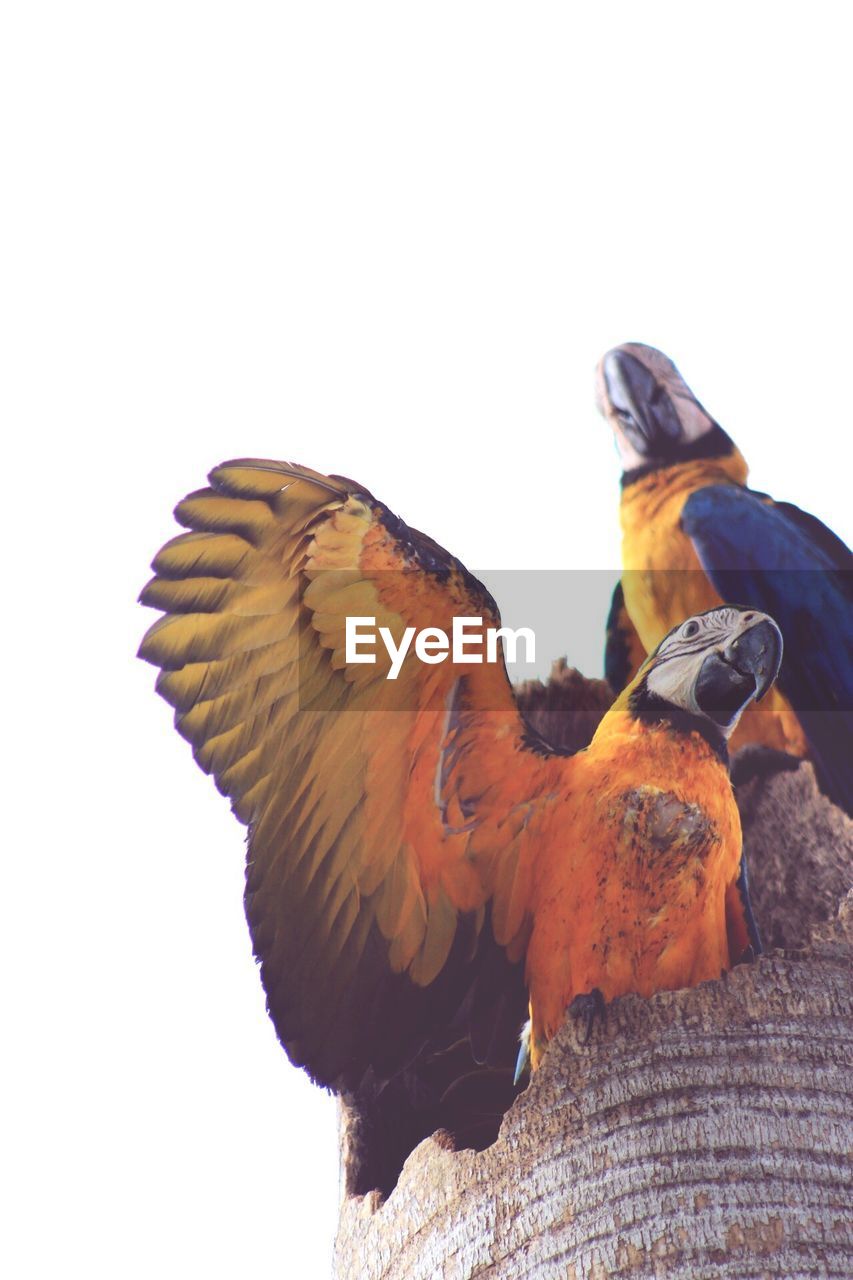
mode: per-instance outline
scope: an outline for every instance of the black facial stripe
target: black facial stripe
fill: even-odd
[[[658,665],[673,658],[686,656],[706,651],[725,639],[725,633],[719,633],[712,636],[702,635],[683,641],[673,640],[667,649],[659,653],[659,661]]]

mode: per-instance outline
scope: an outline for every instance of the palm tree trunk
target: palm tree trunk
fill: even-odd
[[[853,902],[838,903],[850,880],[853,825],[818,794],[809,765],[795,772],[755,781],[744,789],[741,804],[760,920],[768,921],[777,950],[713,983],[644,1000],[630,996],[613,1003],[586,1046],[579,1044],[575,1026],[565,1025],[529,1088],[506,1115],[497,1142],[483,1152],[454,1151],[450,1137],[440,1132],[417,1147],[385,1204],[376,1192],[343,1201],[335,1257],[338,1280],[453,1280],[537,1277],[601,1280],[605,1277],[770,1278],[853,1276],[850,1149],[853,1126],[851,947],[853,943]],[[343,1161],[353,1159],[348,1117],[343,1114]],[[797,883],[802,898],[792,902],[787,883]]]

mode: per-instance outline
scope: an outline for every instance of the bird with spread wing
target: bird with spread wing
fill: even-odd
[[[621,498],[623,577],[613,601],[606,671],[613,688],[620,689],[673,625],[686,615],[736,599],[772,613],[785,636],[785,657],[777,686],[760,706],[748,707],[731,743],[734,749],[753,743],[768,749],[767,760],[779,762],[780,753],[813,758],[826,791],[853,813],[853,556],[844,543],[814,516],[747,488],[747,465],[740,451],[694,396],[671,360],[655,348],[630,342],[607,352],[597,368],[597,395],[600,409],[614,432],[623,468]]]
[[[410,652],[393,682],[380,650],[374,664],[347,662],[346,618],[371,616],[399,642],[406,627],[451,629],[453,617],[479,617],[499,627],[496,603],[460,562],[351,481],[283,463],[245,460],[223,464],[175,510],[186,531],[161,548],[142,601],[164,612],[143,638],[140,655],[160,668],[156,689],[175,710],[176,727],[248,829],[245,908],[271,1017],[290,1058],[324,1086],[358,1092],[368,1080],[381,1084],[467,1035],[479,1061],[516,1040],[529,1001],[529,1055],[534,1070],[569,1007],[587,1015],[622,992],[650,993],[719,977],[756,943],[741,873],[741,833],[726,764],[726,741],[744,706],[768,693],[782,656],[776,623],[757,610],[726,606],[690,618],[667,635],[601,721],[588,747],[571,755],[548,744],[520,714],[504,663],[423,662]]]

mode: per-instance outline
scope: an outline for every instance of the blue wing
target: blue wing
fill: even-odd
[[[853,557],[842,541],[815,518],[788,504],[773,504],[763,496],[733,485],[719,485],[697,490],[684,505],[681,521],[713,586],[724,600],[757,607],[775,617],[785,639],[785,655],[778,683],[797,712],[825,787],[835,800],[853,813]]]

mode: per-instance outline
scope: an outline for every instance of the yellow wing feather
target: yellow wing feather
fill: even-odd
[[[223,464],[210,474],[211,486],[180,502],[175,515],[189,529],[159,551],[143,602],[166,612],[144,638],[140,655],[161,668],[157,689],[176,710],[176,726],[249,829],[247,911],[274,1022],[291,1056],[325,1082],[353,1081],[371,1060],[370,1038],[383,1033],[391,1042],[400,974],[417,988],[431,988],[454,952],[463,968],[471,963],[472,947],[459,941],[461,918],[475,937],[494,894],[497,940],[518,950],[527,908],[530,871],[517,872],[527,816],[513,800],[538,789],[531,781],[555,765],[521,746],[525,729],[503,670],[405,662],[398,681],[386,681],[389,662],[378,647],[376,665],[346,664],[346,616],[372,616],[398,639],[407,626],[439,625],[450,632],[453,614],[483,617],[488,626],[500,624],[491,598],[457,561],[401,523],[356,484],[288,464],[246,461]],[[399,1053],[410,1052],[411,1027],[401,1027]],[[452,998],[464,997],[464,981]]]

